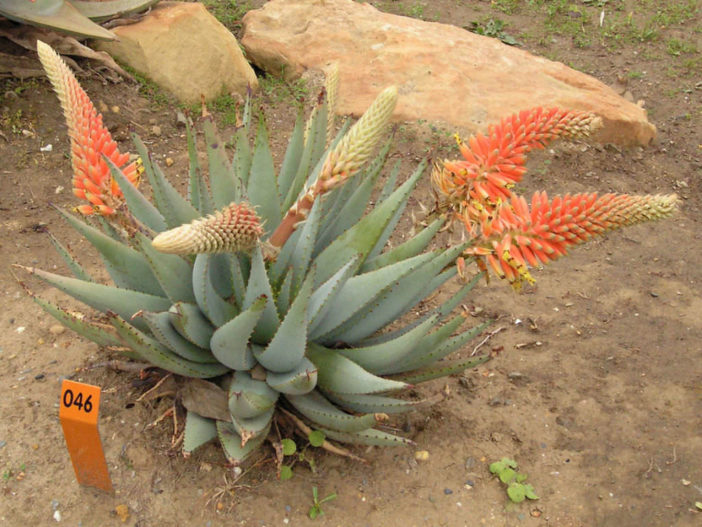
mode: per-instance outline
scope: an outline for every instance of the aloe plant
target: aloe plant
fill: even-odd
[[[418,403],[390,396],[422,381],[458,372],[487,360],[488,356],[441,360],[482,331],[485,324],[459,331],[466,317],[450,314],[476,282],[467,283],[450,299],[418,319],[397,324],[401,317],[457,273],[452,263],[468,247],[467,243],[446,249],[426,249],[445,220],[439,218],[418,235],[391,249],[387,245],[412,191],[426,168],[424,163],[402,184],[396,185],[396,169],[366,212],[389,149],[382,139],[398,94],[394,87],[383,91],[360,120],[334,137],[328,133],[333,112],[325,100],[316,106],[306,124],[299,116],[280,169],[276,173],[262,117],[258,123],[253,147],[247,141],[253,118],[249,103],[244,109],[243,124],[234,134],[236,152],[230,161],[210,119],[203,121],[210,176],[204,176],[190,135],[190,179],[187,198],[178,193],[135,136],[138,159],[119,151],[91,103],[65,64],[46,44],[38,43],[39,55],[62,103],[72,143],[75,195],[87,202],[75,211],[96,221],[91,223],[64,211],[61,215],[97,248],[115,285],[95,282],[61,244],[56,245],[75,276],[68,277],[36,269],[29,272],[103,313],[99,323],[83,320],[37,297],[40,306],[65,324],[98,344],[126,352],[181,376],[210,379],[227,392],[227,416],[218,419],[188,410],[183,451],[190,452],[217,435],[229,460],[238,464],[265,439],[279,405],[294,411],[332,440],[380,445],[406,444],[411,442],[376,426],[390,414],[414,409]],[[143,172],[151,187],[153,203],[137,189]],[[333,74],[326,91],[335,94]]]
[[[419,317],[403,317],[466,266],[464,258],[485,258],[497,274],[515,283],[529,276],[526,267],[553,259],[571,245],[605,230],[670,214],[676,204],[673,196],[568,196],[550,201],[541,193],[534,198],[531,209],[510,190],[523,174],[524,154],[558,136],[587,134],[598,122],[592,114],[538,110],[520,114],[459,146],[465,160],[435,165],[433,181],[443,200],[441,214],[417,234],[393,248],[388,243],[426,163],[398,186],[396,166],[376,195],[372,195],[391,145],[382,141],[398,95],[396,88],[385,89],[353,127],[345,126],[332,138],[337,74],[329,74],[325,93],[306,120],[299,114],[281,166],[276,171],[263,118],[259,118],[253,146],[248,143],[254,121],[249,100],[234,136],[235,154],[230,160],[210,118],[203,120],[209,175],[200,168],[193,135],[188,136],[190,167],[187,198],[175,189],[135,135],[136,156],[119,151],[99,115],[67,66],[48,45],[38,42],[38,53],[63,107],[69,129],[74,172],[73,193],[86,202],[74,210],[84,218],[61,211],[64,218],[98,250],[114,285],[97,283],[60,242],[51,238],[74,277],[26,268],[29,272],[103,314],[97,318],[80,318],[34,295],[36,302],[59,321],[94,342],[184,377],[212,380],[206,387],[212,398],[223,397],[223,409],[188,403],[183,449],[186,454],[217,437],[231,463],[240,463],[263,442],[280,407],[295,413],[328,438],[338,441],[374,445],[395,445],[412,443],[382,428],[387,415],[412,410],[422,403],[393,396],[415,384],[465,370],[488,360],[488,356],[445,359],[482,331],[487,323],[465,329],[463,314],[451,315],[482,274],[477,274],[442,304]],[[434,237],[449,219],[463,220],[471,240],[447,248],[429,249]],[[144,173],[151,188],[152,202],[137,188]]]
[[[115,34],[92,21],[101,21],[117,16],[145,10],[160,0],[109,0],[104,2],[72,0],[4,0],[0,4],[0,14],[15,21],[38,26],[81,37],[92,38],[104,40],[115,40]]]

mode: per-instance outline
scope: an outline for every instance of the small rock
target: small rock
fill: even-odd
[[[55,499],[51,501],[51,506],[53,511],[54,511],[58,510],[59,504],[59,502]]]
[[[494,442],[501,442],[503,438],[503,435],[497,432],[492,432],[490,435],[491,440]]]
[[[170,157],[168,157],[165,159],[165,163],[168,168],[174,164],[174,160]]]
[[[122,523],[126,523],[126,522],[129,518],[129,509],[127,505],[125,504],[120,504],[115,507],[115,512],[120,519]]]
[[[655,292],[650,292],[650,296],[656,298],[660,297],[658,296],[660,295]]]
[[[153,125],[151,129],[152,134],[158,137],[162,135],[162,131],[160,126],[156,125]]]
[[[50,327],[49,330],[50,333],[57,336],[63,334],[66,330],[65,326],[59,324],[55,324]]]
[[[691,483],[691,481],[684,479],[682,479],[681,482],[683,485],[684,486],[689,486]]]
[[[59,510],[55,510],[53,514],[53,518],[56,522],[60,522],[61,520],[61,514]]]
[[[16,328],[16,332],[21,334],[22,333],[26,330],[26,327],[22,326],[20,326]]]
[[[473,457],[468,457],[465,462],[465,469],[469,471],[475,466],[476,462],[475,458]]]
[[[0,440],[0,449],[5,447],[7,444],[8,443],[4,440]]]
[[[422,451],[416,451],[415,454],[415,460],[420,461],[427,461],[429,457],[429,452],[425,450],[420,450]]]
[[[444,492],[445,495],[449,495],[453,494],[453,491],[451,489],[447,488],[446,489],[445,487]]]
[[[177,127],[186,127],[188,123],[187,118],[183,112],[179,111],[177,112],[176,113],[176,118],[175,123]]]
[[[111,107],[111,111],[116,114],[119,114],[120,112],[120,107],[116,105],[115,105]]]
[[[34,377],[36,381],[37,380],[43,380],[45,378],[45,374],[41,373],[39,374],[38,374]]]

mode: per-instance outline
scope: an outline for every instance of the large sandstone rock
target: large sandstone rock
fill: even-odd
[[[474,131],[515,111],[541,105],[593,111],[602,117],[605,125],[597,139],[627,145],[649,143],[656,133],[655,127],[648,122],[645,110],[623,98],[598,80],[563,65],[503,44],[496,39],[480,36],[454,26],[423,21],[380,12],[372,6],[348,0],[272,0],[258,10],[250,11],[244,18],[244,32],[241,40],[250,61],[266,71],[276,75],[284,70],[288,76],[298,76],[308,69],[323,69],[330,61],[338,61],[340,66],[339,112],[357,115],[363,112],[382,88],[392,84],[397,85],[401,94],[395,117],[404,120],[427,119]]]
[[[258,86],[256,75],[244,57],[235,37],[199,3],[161,2],[138,23],[114,28],[114,32],[120,40],[116,42],[99,43],[99,47],[111,54],[120,61],[132,67],[186,103],[199,102],[202,93],[206,99],[213,99],[225,92],[245,95],[248,84],[255,90]]]

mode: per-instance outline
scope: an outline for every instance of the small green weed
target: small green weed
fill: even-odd
[[[307,447],[300,451],[298,451],[295,441],[289,438],[281,439],[282,451],[284,457],[290,457],[295,456],[290,464],[280,466],[280,480],[283,481],[293,478],[293,467],[296,462],[307,463],[313,473],[316,471],[314,459],[306,454]],[[325,436],[323,432],[316,430],[310,432],[308,436],[309,446],[316,447],[321,447],[325,440]]]
[[[147,77],[131,67],[125,65],[123,68],[135,78],[139,85],[139,94],[148,99],[157,107],[164,107],[169,105],[169,97],[160,87]]]
[[[464,28],[474,33],[485,36],[496,38],[502,41],[503,43],[514,46],[519,45],[519,42],[511,35],[505,32],[504,28],[508,25],[500,19],[495,19],[491,18],[484,22],[474,22]]]
[[[282,102],[290,98],[294,99],[297,103],[303,103],[309,91],[305,79],[299,78],[293,81],[286,81],[282,70],[280,77],[274,76],[268,73],[263,77],[259,79],[259,85],[262,93],[274,102]]]
[[[337,498],[337,493],[332,493],[328,495],[320,500],[318,498],[318,490],[316,486],[313,486],[312,489],[313,500],[313,504],[310,509],[308,513],[309,517],[314,520],[319,516],[325,514],[321,507],[323,503],[331,501]]]
[[[666,41],[666,50],[669,55],[674,56],[679,56],[683,54],[688,54],[697,52],[697,48],[694,44],[676,39],[672,38]]]
[[[405,6],[403,9],[403,13],[407,16],[414,18],[418,18],[420,19],[424,17],[425,4],[419,2],[415,2],[412,6]]]
[[[203,0],[202,2],[213,15],[225,26],[233,32],[238,31],[241,27],[241,19],[252,7],[249,2],[240,2],[236,0]]]
[[[506,14],[513,14],[518,11],[520,4],[520,0],[492,0],[492,6],[497,10]]]
[[[223,94],[209,104],[212,110],[221,116],[222,124],[226,126],[229,125],[235,125],[237,122],[237,118],[238,104],[236,99],[229,94]]]
[[[540,498],[536,495],[532,485],[524,483],[528,475],[517,472],[517,462],[508,458],[502,458],[501,460],[490,464],[489,469],[491,473],[497,475],[501,482],[508,486],[506,491],[511,501],[515,503],[520,503],[526,499],[535,500]]]
[[[23,125],[23,117],[24,117],[22,109],[18,109],[13,113],[8,107],[4,107],[2,113],[0,116],[0,129],[11,131],[14,135],[19,135],[22,133]]]

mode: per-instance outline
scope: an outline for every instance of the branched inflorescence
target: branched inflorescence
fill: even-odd
[[[524,197],[514,194],[512,190],[526,172],[526,154],[533,149],[542,148],[552,139],[586,137],[601,126],[601,120],[592,113],[536,108],[515,114],[490,127],[487,135],[479,134],[470,137],[467,144],[456,138],[463,160],[445,162],[435,166],[432,176],[433,185],[445,203],[462,222],[476,243],[463,254],[484,258],[494,272],[517,288],[525,281],[534,283],[528,268],[545,264],[565,254],[568,247],[587,241],[593,236],[627,225],[667,217],[676,209],[676,195],[639,196],[589,193],[553,197],[550,201],[545,193],[535,193],[529,205]],[[485,261],[478,259],[479,266],[486,268]]]
[[[73,194],[89,203],[76,207],[77,211],[85,215],[97,213],[107,216],[112,215],[123,201],[122,192],[111,176],[109,167],[103,156],[122,169],[123,174],[130,182],[137,184],[142,170],[140,160],[129,162],[130,157],[129,153],[121,153],[111,135],[103,123],[102,115],[97,111],[86,93],[82,88],[71,71],[56,52],[48,45],[39,40],[37,47],[39,57],[60,100],[68,126],[71,143],[71,154],[73,173]]]

